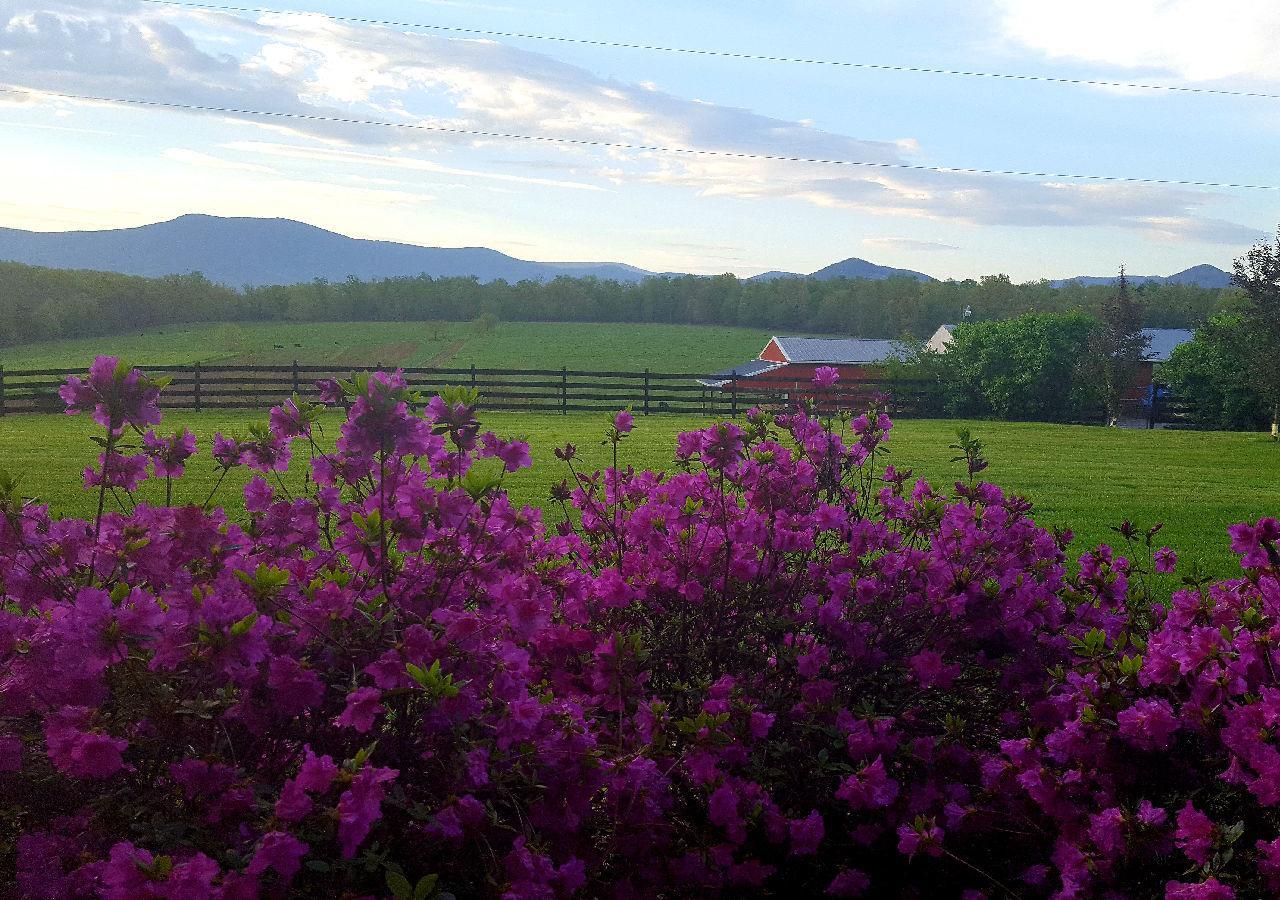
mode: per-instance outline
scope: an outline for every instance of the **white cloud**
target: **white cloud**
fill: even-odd
[[[222,145],[227,149],[248,153],[310,161],[333,162],[370,167],[420,171],[487,180],[494,180],[575,190],[604,192],[606,189],[594,184],[481,171],[453,167],[414,157],[390,156],[322,147],[307,147],[260,141],[236,141]]]
[[[688,148],[719,153],[852,160],[892,164],[929,160],[928,151],[911,137],[871,141],[733,107],[675,96],[652,85],[619,82],[540,54],[495,43],[346,25],[313,14],[271,13],[252,19],[114,0],[103,2],[0,0],[0,82],[46,91],[141,97],[169,102],[534,135],[563,139]],[[471,179],[590,191],[639,185],[674,186],[708,198],[783,199],[826,207],[952,223],[1032,227],[1119,227],[1158,237],[1237,243],[1247,227],[1204,217],[1203,210],[1218,199],[1209,193],[1149,185],[1062,183],[1010,177],[830,166],[738,157],[664,153],[512,141],[354,123],[276,119],[222,113],[218,116],[291,137],[290,143],[234,144],[236,150],[323,163],[421,171]],[[1065,54],[1077,39],[1104,37],[1100,54],[1120,54],[1101,18],[1100,0],[1080,0],[1085,12],[1069,13],[1065,5],[1000,0],[1007,32]],[[1168,0],[1177,25],[1138,45],[1137,54],[1182,53],[1173,37],[1200,24],[1201,3]],[[1261,3],[1244,0],[1237,6],[1252,11],[1254,30],[1270,21]],[[1121,36],[1139,30],[1140,14],[1122,11]],[[203,154],[186,158],[192,165],[215,166],[218,158]],[[1153,11],[1156,0],[1133,0],[1133,9]],[[1056,6],[1056,31],[1043,9]],[[215,31],[227,39],[212,42],[201,36]],[[541,169],[563,177],[532,176]]]
[[[1126,69],[1147,69],[1167,73],[1195,83],[1227,78],[1280,79],[1280,3],[1270,0],[1068,0],[996,0],[996,12],[1003,36],[1052,58],[1073,59]]]
[[[954,245],[941,242],[921,240],[898,237],[878,237],[874,238],[863,238],[862,243],[876,249],[887,250],[916,251],[923,251],[930,252],[959,250],[960,248]]]

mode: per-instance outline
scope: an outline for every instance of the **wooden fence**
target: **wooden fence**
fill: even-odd
[[[929,414],[928,382],[903,380],[846,383],[818,393],[808,382],[762,378],[751,379],[749,390],[740,380],[719,388],[699,384],[697,374],[645,372],[471,368],[407,368],[402,370],[411,387],[430,394],[448,386],[468,386],[479,390],[481,408],[493,410],[522,410],[565,414],[582,411],[614,411],[627,407],[639,414],[667,414],[735,416],[756,405],[775,406],[813,398],[826,408],[865,409],[875,397],[887,397],[886,403],[896,416]],[[320,395],[314,383],[321,378],[348,378],[353,371],[374,371],[378,367],[332,367],[293,364],[288,366],[235,365],[146,366],[151,376],[169,376],[173,379],[162,395],[166,409],[266,409],[295,393],[311,401]],[[83,375],[84,369],[0,370],[0,414],[60,412],[65,408],[57,392],[69,375]]]

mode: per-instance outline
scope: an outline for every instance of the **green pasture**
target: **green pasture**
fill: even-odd
[[[0,365],[8,369],[83,367],[97,354],[118,355],[139,366],[197,363],[284,365],[297,361],[305,365],[412,367],[558,368],[668,372],[712,372],[756,357],[771,335],[765,331],[737,327],[619,323],[510,323],[426,322],[364,323],[230,323],[168,327],[119,335],[0,347]]]
[[[940,485],[952,485],[961,471],[951,460],[956,427],[967,425],[985,442],[991,465],[987,478],[1033,500],[1040,524],[1068,526],[1077,534],[1076,553],[1098,543],[1121,540],[1109,528],[1127,519],[1142,527],[1163,522],[1160,542],[1174,547],[1185,560],[1198,560],[1209,572],[1222,577],[1237,572],[1225,529],[1230,523],[1280,513],[1276,490],[1280,475],[1280,448],[1261,435],[1174,431],[1137,431],[1027,423],[899,420],[890,441],[890,461]],[[23,495],[47,499],[60,515],[91,515],[96,496],[82,489],[80,473],[97,451],[87,438],[94,426],[89,418],[54,415],[12,415],[0,419],[0,467],[20,476]],[[518,502],[545,507],[550,518],[560,515],[548,501],[548,489],[564,475],[563,464],[552,456],[555,446],[575,442],[586,465],[599,467],[608,461],[600,442],[605,423],[603,415],[492,413],[483,416],[484,425],[500,434],[525,438],[532,444],[535,467],[508,478],[508,490]],[[213,485],[213,465],[206,452],[212,432],[242,430],[251,421],[265,421],[266,413],[216,412],[169,414],[164,427],[188,426],[201,438],[201,446],[175,496],[179,501],[202,501]],[[707,419],[656,416],[637,418],[636,429],[623,446],[623,464],[661,469],[671,465],[676,432],[709,424]],[[229,500],[244,478],[229,478],[220,495]],[[300,484],[303,470],[298,465],[285,477],[288,485]],[[328,440],[336,436],[337,418],[323,421]],[[143,496],[155,498],[160,485],[143,488]]]

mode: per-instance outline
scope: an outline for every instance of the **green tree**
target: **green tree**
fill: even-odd
[[[1090,336],[1089,364],[1097,381],[1097,389],[1104,405],[1109,423],[1114,424],[1120,416],[1122,399],[1132,388],[1148,348],[1149,340],[1142,332],[1144,305],[1140,296],[1131,289],[1122,265],[1114,292],[1102,306],[1098,318],[1098,324]]]
[[[1083,313],[1060,314],[1027,314],[1007,320],[960,324],[946,353],[929,360],[922,370],[937,380],[947,411],[952,414],[993,416],[1006,419],[1069,421],[1090,417],[1099,405],[1095,385],[1082,364],[1096,321]]]
[[[1235,260],[1232,281],[1244,294],[1239,300],[1239,310],[1247,326],[1242,335],[1245,356],[1254,385],[1271,412],[1273,438],[1280,436],[1280,229],[1273,245],[1265,241],[1254,246],[1241,258]]]
[[[1248,332],[1252,326],[1240,315],[1223,314],[1212,318],[1197,330],[1194,340],[1178,346],[1161,370],[1161,376],[1187,405],[1192,422],[1202,427],[1229,430],[1253,430],[1265,425],[1271,414],[1252,379],[1250,363],[1245,349],[1249,346]]]

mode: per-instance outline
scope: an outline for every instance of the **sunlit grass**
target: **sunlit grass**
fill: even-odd
[[[1230,523],[1280,512],[1276,491],[1280,470],[1280,448],[1261,435],[1164,431],[1135,431],[1046,424],[901,420],[892,432],[889,461],[947,487],[961,475],[958,465],[950,462],[956,427],[967,425],[986,445],[991,465],[985,477],[1033,500],[1038,522],[1069,527],[1077,534],[1076,552],[1098,543],[1121,540],[1110,528],[1127,519],[1142,527],[1164,522],[1159,539],[1220,577],[1237,572],[1224,529]],[[80,471],[95,458],[96,449],[87,438],[94,426],[86,416],[12,415],[0,419],[0,467],[20,475],[23,493],[50,502],[60,515],[92,515],[96,496],[82,489]],[[606,465],[607,451],[600,443],[605,421],[604,415],[500,413],[484,414],[483,424],[501,434],[528,439],[533,448],[534,468],[509,477],[507,486],[516,502],[547,508],[549,518],[559,516],[548,500],[550,487],[567,473],[552,451],[566,442],[577,444],[584,466]],[[250,421],[265,421],[265,413],[215,411],[200,414],[176,412],[166,417],[165,428],[190,427],[202,442],[176,495],[180,501],[202,501],[214,485],[215,469],[206,451],[213,432],[243,430]],[[709,420],[689,417],[638,417],[636,429],[623,445],[623,462],[638,468],[668,468],[673,461],[674,436],[681,430],[709,425]],[[219,495],[230,501],[248,476],[242,471],[227,479]],[[162,496],[163,484],[145,484],[139,497],[153,500]],[[331,414],[322,420],[328,440],[336,436],[339,419]],[[293,488],[302,482],[301,464],[284,477]]]

